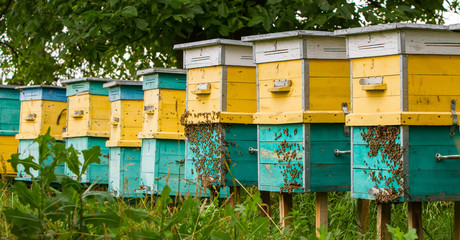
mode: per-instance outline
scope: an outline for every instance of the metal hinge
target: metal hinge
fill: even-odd
[[[348,107],[346,102],[345,102],[341,105],[342,107],[342,111],[344,112],[344,116],[346,119],[346,117],[349,113]],[[345,125],[346,121],[346,120],[345,118],[344,129],[344,136],[349,137],[350,135],[350,127]]]
[[[453,125],[451,126],[450,133],[451,139],[455,134],[456,129],[458,126],[458,122],[457,113],[455,111],[456,106],[456,102],[453,98],[453,100],[451,100],[451,107],[452,119]]]

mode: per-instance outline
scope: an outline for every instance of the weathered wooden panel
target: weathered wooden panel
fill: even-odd
[[[20,114],[20,106],[21,104],[19,100],[19,94],[17,94],[18,99],[12,99],[0,98],[0,135],[13,135],[17,134],[19,130]],[[0,93],[1,91],[4,89],[0,89]]]
[[[109,190],[113,194],[117,197],[133,198],[138,197],[144,197],[137,190],[139,190],[140,177],[139,176],[140,172],[141,150],[140,148],[132,147],[111,147],[110,150],[110,157],[109,161],[110,171],[108,184]]]
[[[98,137],[77,137],[73,138],[66,138],[66,147],[73,146],[76,150],[80,151],[87,150],[95,146],[100,146],[102,155],[100,158],[100,164],[91,164],[88,168],[87,173],[82,176],[81,183],[91,183],[95,182],[98,184],[108,184],[109,174],[109,148],[105,146],[105,142],[109,139]],[[65,174],[69,176],[74,177],[74,176],[67,167],[65,170]],[[80,154],[79,157],[80,162],[83,163],[84,159],[82,154]]]
[[[143,89],[144,91],[154,89],[172,89],[185,90],[186,86],[186,74],[161,73],[157,73],[155,74],[149,75],[145,75],[142,77],[143,81]]]
[[[63,87],[51,86],[25,86],[23,87],[19,87],[20,91],[20,100],[23,101],[41,100],[52,101],[59,101],[64,102],[66,101],[65,90]]]
[[[137,86],[128,86],[120,85],[122,86],[113,87],[109,88],[109,101],[126,100],[142,100],[144,94],[142,90],[142,86],[141,85]]]
[[[0,135],[0,174],[8,176],[14,176],[17,174],[16,173],[9,162],[7,162],[11,157],[11,155],[18,152],[19,140],[15,139],[15,136],[4,135]]]
[[[62,132],[66,122],[66,116],[63,112],[66,108],[66,102],[37,100],[32,100],[30,101],[22,101],[21,106],[19,134],[15,135],[17,139],[34,139],[40,135],[45,134],[49,127],[50,129],[50,133],[56,140],[62,140]]]
[[[102,95],[108,95],[108,89],[103,88],[103,84],[107,82],[112,81],[112,79],[100,79],[86,78],[88,79],[74,80],[66,80],[61,82],[66,85],[66,95],[67,97],[81,94]]]
[[[141,100],[119,100],[111,102],[110,130],[110,140],[106,143],[108,147],[112,146],[139,147],[141,146],[141,140],[137,136],[142,129],[143,101]]]
[[[34,140],[30,139],[19,139],[18,153],[20,154],[19,158],[24,159],[30,156],[32,156],[37,164],[38,162],[39,154],[38,143],[34,142]],[[26,173],[22,165],[18,165],[18,171],[16,180],[30,181],[32,177],[38,177],[40,173],[39,171],[31,169],[31,176]],[[65,170],[65,164],[63,163],[56,166],[55,171],[56,176],[64,175]],[[54,160],[50,157],[44,161],[45,166],[49,164]]]
[[[68,110],[67,108],[68,115],[67,130],[63,135],[65,138],[70,137],[81,137],[86,136],[105,137],[109,137],[110,127],[109,123],[110,121],[110,103],[108,100],[108,96],[98,95],[83,94],[68,97]]]

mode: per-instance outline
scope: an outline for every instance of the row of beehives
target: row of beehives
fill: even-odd
[[[454,158],[460,158],[454,140],[457,130],[456,102],[460,95],[460,48],[458,26],[447,26],[397,23],[329,32],[298,31],[243,37],[242,41],[217,39],[177,45],[176,49],[184,49],[184,68],[188,71],[165,69],[153,69],[139,72],[143,77],[143,83],[88,78],[63,81],[66,89],[41,87],[23,87],[21,93],[21,123],[18,136],[20,154],[32,154],[32,139],[51,125],[53,135],[80,150],[99,144],[108,158],[90,168],[83,182],[109,183],[109,188],[120,194],[123,190],[133,196],[135,188],[147,192],[157,192],[166,184],[172,186],[173,192],[195,192],[196,185],[257,186],[263,191],[312,192],[344,191],[351,190],[354,197],[392,201],[459,200],[459,190],[455,187],[460,180],[460,163]],[[25,177],[20,170],[19,177]]]

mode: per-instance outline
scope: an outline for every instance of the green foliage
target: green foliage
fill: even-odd
[[[367,0],[358,5],[351,1],[343,0],[256,0],[252,1],[240,0],[162,0],[155,1],[101,0],[55,0],[51,1],[37,0],[0,0],[0,76],[12,84],[49,84],[60,78],[74,77],[80,71],[86,76],[96,76],[133,79],[136,71],[153,65],[166,67],[181,66],[182,54],[172,49],[174,44],[220,37],[238,39],[242,36],[264,33],[301,29],[330,30],[340,28],[355,27],[365,24],[404,21],[438,23],[442,23],[443,0],[411,0],[407,1],[391,0]],[[450,9],[458,10],[458,0],[446,0]]]
[[[416,229],[413,229],[406,233],[402,232],[399,227],[396,227],[394,228],[387,224],[386,225],[387,227],[389,232],[392,234],[392,239],[399,240],[411,240],[418,239],[418,237],[416,233]]]

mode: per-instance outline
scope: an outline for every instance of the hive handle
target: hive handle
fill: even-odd
[[[342,150],[344,151],[337,149],[334,150],[334,155],[337,157],[341,155],[343,155],[347,154],[347,155],[351,154],[351,150]]]
[[[73,114],[72,115],[73,118],[83,118],[84,111],[82,110],[75,110]]]
[[[439,162],[444,159],[460,159],[460,155],[442,155],[438,153],[435,156],[436,161]]]
[[[251,147],[250,146],[248,150],[250,154],[252,154],[258,152],[258,149],[256,149]]]

